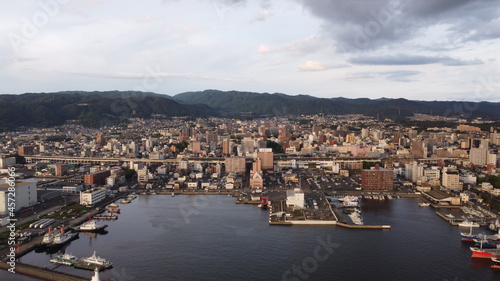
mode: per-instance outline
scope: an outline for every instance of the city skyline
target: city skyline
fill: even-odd
[[[288,2],[221,0],[206,1],[166,0],[141,3],[105,0],[48,0],[39,2],[8,3],[4,5],[0,30],[4,37],[0,42],[0,80],[4,86],[0,94],[20,94],[28,92],[53,92],[69,90],[101,91],[110,90],[144,90],[172,96],[182,92],[212,89],[311,95],[323,98],[339,97],[358,98],[403,98],[413,100],[429,100],[500,101],[497,57],[500,33],[495,28],[499,23],[500,8],[491,1],[434,1],[430,4],[407,1],[305,1],[297,0]]]

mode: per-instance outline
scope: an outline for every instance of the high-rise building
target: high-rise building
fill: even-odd
[[[34,146],[28,145],[18,146],[18,154],[22,156],[25,155],[33,155],[34,153]]]
[[[244,174],[246,171],[246,162],[245,157],[230,157],[225,159],[225,169],[226,173],[237,173]]]
[[[488,154],[489,141],[484,139],[473,139],[475,140],[471,140],[471,148],[469,154],[469,159],[473,165],[484,166],[488,164],[487,162]]]
[[[411,147],[412,157],[417,159],[426,158],[427,156],[427,150],[426,146],[422,140],[413,140]]]
[[[459,174],[458,170],[449,168],[445,168],[443,169],[442,180],[442,185],[447,188],[453,190],[458,191],[462,191],[462,185],[459,180]]]
[[[255,144],[255,140],[251,138],[243,138],[241,141],[241,148],[242,156],[247,156],[245,155],[250,154],[254,153]]]
[[[100,146],[104,146],[106,143],[106,142],[101,132],[98,132],[96,136],[96,144]]]
[[[405,165],[405,178],[413,182],[416,182],[422,178],[424,174],[424,166],[420,164],[416,161],[414,161],[414,162],[406,164]]]
[[[352,133],[348,134],[347,134],[345,142],[348,143],[355,143],[355,135]]]
[[[367,138],[369,135],[369,129],[367,128],[362,128],[361,133],[361,137],[363,138]]]
[[[201,151],[201,142],[199,141],[191,141],[190,144],[190,150],[195,153],[200,153]]]
[[[258,154],[257,152],[257,157],[261,159],[262,161],[262,169],[265,170],[269,170],[274,168],[274,156],[273,152],[271,148],[260,148]]]
[[[228,139],[224,139],[222,142],[222,153],[227,156],[231,154],[230,145],[230,140]]]
[[[64,176],[67,172],[67,166],[62,164],[55,164],[55,176]]]
[[[13,208],[15,212],[24,208],[29,207],[35,205],[37,202],[37,191],[36,182],[16,182],[15,185],[14,196],[15,194],[15,202],[14,206],[8,202],[12,202],[12,194],[10,197],[10,191],[12,188],[8,183],[0,184],[0,215],[5,215],[12,211]]]
[[[385,169],[381,169],[378,165],[373,169],[366,169],[362,170],[361,177],[361,185],[364,190],[393,190],[393,182],[394,174],[393,170]]]
[[[87,174],[84,177],[84,184],[90,184],[101,185],[105,185],[106,183],[106,178],[110,176],[110,172],[109,170],[106,170],[102,171],[98,171],[93,173]]]

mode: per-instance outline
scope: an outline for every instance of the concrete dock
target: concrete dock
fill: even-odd
[[[391,229],[391,225],[353,225],[340,222],[336,221],[331,221],[311,220],[290,220],[286,221],[276,221],[274,222],[270,221],[269,224],[272,225],[290,226],[297,225],[320,226],[332,225],[336,225],[347,228],[354,229]]]
[[[91,279],[89,274],[89,278],[85,278],[78,276],[60,272],[55,271],[43,268],[36,266],[25,264],[16,261],[15,270],[15,274],[19,274],[24,275],[43,280],[54,281],[87,281]],[[8,264],[2,261],[0,264],[0,269],[7,270],[11,267]]]

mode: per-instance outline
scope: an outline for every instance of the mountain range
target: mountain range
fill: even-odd
[[[131,117],[149,118],[154,114],[160,114],[167,117],[176,116],[206,117],[210,116],[241,117],[247,118],[316,114],[320,113],[337,115],[348,114],[362,114],[382,118],[403,119],[416,113],[465,118],[481,117],[496,120],[500,119],[500,103],[447,101],[415,101],[404,99],[389,99],[383,98],[374,100],[365,98],[352,99],[344,98],[321,98],[305,95],[292,96],[280,93],[262,93],[231,91],[206,90],[199,92],[187,92],[171,96],[154,93],[127,91],[88,92],[74,91],[51,93],[29,93],[18,95],[0,95],[0,131],[14,130],[21,127],[46,127],[60,125],[71,120],[76,123],[94,127],[124,122]]]

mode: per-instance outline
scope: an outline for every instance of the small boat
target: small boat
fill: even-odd
[[[494,264],[492,265],[491,266],[492,269],[496,270],[500,270],[500,258],[494,257],[492,257],[491,260],[492,260]]]
[[[107,206],[110,208],[117,208],[118,206],[119,205],[113,203]]]
[[[94,219],[99,220],[114,220],[118,219],[118,216],[117,216],[113,214],[105,215],[99,214],[101,215],[96,215],[95,214]]]
[[[424,202],[417,204],[421,207],[425,207],[430,206],[430,203]]]
[[[349,214],[348,215],[352,222],[356,225],[363,225],[363,221],[360,215],[360,212],[358,211],[354,211]]]
[[[173,197],[175,197],[175,193],[173,191],[171,195]]]
[[[128,200],[123,200],[119,203],[123,204],[127,204],[132,203]]]
[[[456,217],[454,215],[450,214],[448,214],[444,215],[450,219],[454,219]]]
[[[500,230],[500,222],[497,218],[495,221],[495,222],[492,223],[488,226],[490,230],[495,231]]]
[[[50,258],[50,262],[58,264],[66,265],[71,266],[75,263],[78,262],[78,258],[77,257],[70,254],[64,253],[66,254],[62,254],[56,255],[51,259]]]
[[[89,221],[88,221],[81,225],[73,228],[74,231],[89,232],[96,232],[103,231],[109,225],[98,225],[95,220],[91,220],[89,215]]]
[[[108,209],[106,210],[110,213],[120,213],[121,211],[121,209]]]
[[[462,221],[464,222],[458,223],[458,226],[463,227],[479,227],[481,226],[477,223],[472,221],[466,220]]]

